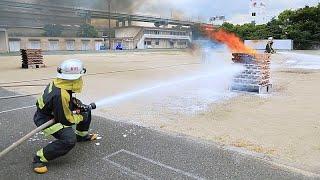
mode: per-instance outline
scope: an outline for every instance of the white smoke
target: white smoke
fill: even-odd
[[[209,104],[232,97],[237,94],[229,92],[229,86],[231,83],[234,76],[238,73],[243,70],[243,67],[232,63],[231,58],[231,53],[226,50],[228,49],[224,46],[212,49],[209,45],[201,60],[202,63],[197,70],[187,74],[185,73],[179,76],[166,81],[156,81],[150,84],[137,89],[134,89],[128,92],[122,93],[111,97],[107,97],[96,102],[97,107],[100,108],[107,106],[112,106],[123,102],[130,101],[140,102],[139,99],[148,99],[149,104],[157,104],[157,107],[165,107],[174,111],[180,111],[192,113],[205,110]]]

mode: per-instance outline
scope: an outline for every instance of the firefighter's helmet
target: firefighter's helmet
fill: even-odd
[[[58,74],[57,73],[57,78],[61,79],[70,80],[74,80],[79,79],[82,75],[86,73],[86,69],[84,68],[83,64],[80,60],[76,59],[70,59],[64,61],[58,66],[57,70]]]

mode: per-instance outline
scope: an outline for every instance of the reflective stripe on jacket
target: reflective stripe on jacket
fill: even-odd
[[[36,114],[39,113],[42,115],[35,116],[35,121],[37,125],[42,124],[54,117],[55,123],[60,123],[65,126],[70,126],[78,123],[83,120],[83,116],[79,114],[73,114],[74,106],[72,102],[70,101],[72,96],[72,92],[81,92],[82,86],[82,80],[81,78],[77,80],[68,80],[56,79],[49,84],[46,88],[43,93],[38,99],[36,104],[38,108]]]

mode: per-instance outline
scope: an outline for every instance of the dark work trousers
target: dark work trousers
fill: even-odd
[[[62,129],[51,135],[57,139],[43,148],[43,155],[45,159],[49,161],[64,155],[68,153],[75,145],[77,141],[76,135],[73,128],[71,127],[66,127]],[[90,126],[91,120],[91,112],[89,111],[85,116],[83,121],[76,125],[76,130],[81,131],[88,131]],[[38,123],[37,126],[39,126]]]

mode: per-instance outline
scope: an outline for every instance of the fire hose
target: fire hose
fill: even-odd
[[[35,134],[39,132],[53,124],[55,123],[54,119],[52,119],[38,127],[30,132],[26,135],[21,138],[2,151],[0,153],[0,159],[5,155],[20,145],[25,141],[31,137]],[[91,110],[96,109],[96,107],[95,103],[91,103],[90,105],[80,104],[79,105],[80,111],[83,112],[87,112]]]

